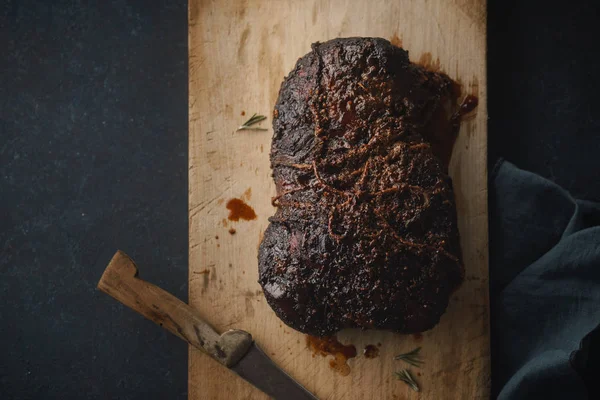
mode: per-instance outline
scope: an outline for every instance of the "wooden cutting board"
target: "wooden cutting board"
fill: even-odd
[[[189,0],[189,230],[190,240],[189,301],[219,331],[237,327],[249,331],[261,347],[285,370],[322,399],[477,399],[489,397],[488,257],[486,138],[486,0],[270,0]],[[328,357],[314,356],[306,346],[305,336],[283,325],[268,306],[257,282],[257,248],[274,208],[269,200],[275,193],[269,165],[269,152],[272,133],[271,116],[281,82],[313,42],[348,36],[376,36],[386,38],[408,50],[412,60],[440,69],[463,84],[463,93],[477,95],[480,101],[475,117],[463,123],[450,165],[450,173],[454,181],[466,275],[465,282],[452,298],[447,312],[435,328],[419,337],[376,331],[344,331],[337,336],[341,342],[354,344],[360,354],[349,362],[351,373],[344,377],[330,367]],[[266,396],[192,347],[189,356],[189,398],[194,399],[262,399]],[[426,364],[420,369],[410,368],[422,390],[417,394],[394,378],[394,371],[408,366],[392,359],[394,355],[411,350],[419,345]],[[256,211],[257,219],[249,221],[229,222],[226,204],[232,198],[242,199]],[[255,112],[270,117],[262,125],[269,130],[236,132],[236,128]],[[381,343],[379,358],[369,359],[361,355],[365,345]]]

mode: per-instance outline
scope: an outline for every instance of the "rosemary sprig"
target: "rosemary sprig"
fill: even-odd
[[[407,363],[416,367],[419,367],[425,362],[420,358],[419,353],[422,347],[418,347],[413,350],[407,353],[401,354],[393,358],[396,360],[401,360],[406,362]]]
[[[268,129],[264,128],[256,127],[252,127],[252,125],[254,125],[266,119],[268,117],[261,115],[257,115],[256,113],[251,117],[245,123],[238,127],[237,131],[246,130],[265,131]]]
[[[410,388],[416,392],[419,392],[420,390],[419,386],[410,373],[407,369],[404,369],[399,372],[395,372],[397,379],[398,379],[406,383]]]

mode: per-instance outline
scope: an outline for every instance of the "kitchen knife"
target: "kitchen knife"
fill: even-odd
[[[198,315],[196,310],[167,292],[139,278],[138,269],[133,260],[121,251],[117,251],[104,272],[98,284],[98,288],[125,305],[178,336],[193,346],[203,351],[273,398],[289,400],[316,400],[318,399],[277,366],[254,342],[250,334],[242,330],[229,330],[220,335]]]

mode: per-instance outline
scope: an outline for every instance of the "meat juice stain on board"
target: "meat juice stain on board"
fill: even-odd
[[[442,161],[446,167],[448,167],[455,142],[459,134],[461,123],[478,105],[478,97],[471,95],[467,95],[458,107],[457,111],[453,114],[450,120],[450,125],[451,127],[447,133],[435,142],[432,142],[432,150]]]
[[[423,66],[425,68],[430,71],[435,72],[440,72],[441,68],[441,64],[439,58],[437,58],[434,62],[432,54],[428,52],[424,52],[421,56],[416,64]]]
[[[325,357],[331,354],[334,358],[328,362],[331,368],[343,376],[349,375],[350,371],[350,367],[347,363],[348,359],[356,357],[357,353],[355,345],[345,345],[339,342],[335,336],[323,337],[321,338],[307,335],[306,338],[307,347],[313,351],[313,355],[320,355]]]
[[[448,111],[443,107],[439,107],[433,111],[429,124],[426,128],[425,139],[430,142],[431,148],[434,155],[438,157],[446,168],[448,168],[455,143],[459,133],[461,121],[477,107],[478,103],[478,97],[471,94],[466,96],[458,107],[456,103],[452,104],[452,108],[457,110],[448,118]],[[426,52],[421,55],[419,61],[415,63],[420,65],[429,71],[445,75],[442,69],[439,57],[434,61],[431,53]],[[462,83],[458,80],[451,80],[452,88],[452,92],[456,102],[462,95]],[[475,84],[474,88],[479,86]]]
[[[458,113],[460,117],[462,117],[468,114],[474,110],[477,107],[478,103],[478,97],[477,97],[473,95],[467,95],[463,101],[459,109]]]
[[[478,103],[478,98],[473,95],[467,95],[448,121],[447,112],[443,107],[439,107],[434,113],[427,128],[428,134],[426,138],[430,142],[432,151],[442,162],[446,169],[449,165],[453,150],[460,128],[461,121],[477,107]]]
[[[379,356],[379,349],[377,346],[373,345],[366,345],[363,351],[365,358],[373,359]]]
[[[226,207],[229,211],[228,219],[231,221],[239,221],[240,219],[248,221],[253,220],[257,218],[255,211],[246,203],[242,200],[238,198],[233,198],[226,203]]]
[[[396,32],[390,39],[391,44],[397,47],[403,48],[403,42],[402,37],[399,37]]]

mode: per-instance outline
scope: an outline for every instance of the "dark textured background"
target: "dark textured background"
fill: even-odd
[[[124,249],[140,264],[143,276],[183,299],[187,299],[187,11],[185,1],[13,1],[0,5],[0,317],[0,397],[4,399],[80,399],[84,398],[185,399],[187,390],[187,347],[182,341],[158,328],[95,289],[102,272],[116,248]]]
[[[0,318],[0,394],[3,399],[58,398],[186,399],[187,385],[187,346],[96,290],[95,285],[115,249],[124,249],[139,263],[144,277],[185,300],[187,296],[187,9],[185,1],[0,1]],[[489,1],[489,156],[491,164],[499,156],[556,181],[581,198],[600,200],[600,186],[597,182],[600,148],[598,105],[600,59],[595,41],[600,35],[596,1]]]
[[[488,152],[490,165],[501,155],[519,167],[537,173],[558,183],[578,198],[600,201],[600,54],[598,50],[600,2],[593,0],[552,1],[532,0],[488,0],[488,63],[489,129]]]

